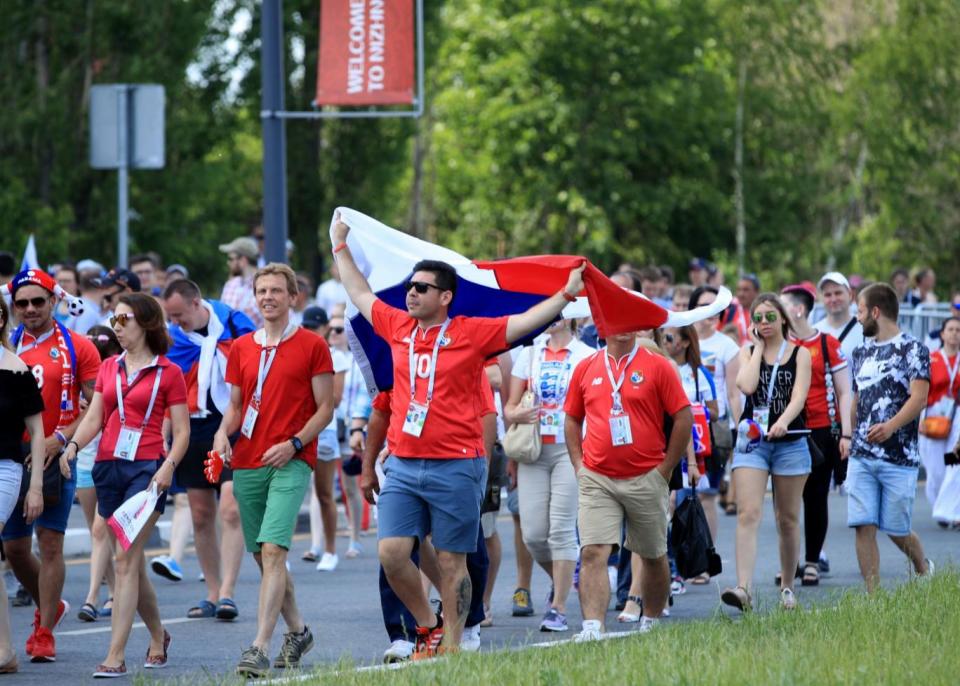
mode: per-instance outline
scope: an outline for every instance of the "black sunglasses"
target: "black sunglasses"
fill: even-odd
[[[445,290],[433,284],[417,281],[409,281],[404,284],[404,290],[408,293],[411,289],[415,289],[418,294],[425,294],[431,287],[441,292]]]
[[[30,304],[35,308],[39,308],[46,304],[50,299],[43,297],[35,297],[28,299],[21,299],[13,301],[15,306],[20,309],[26,309]]]

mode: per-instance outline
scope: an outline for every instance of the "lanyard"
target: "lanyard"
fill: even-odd
[[[298,327],[291,321],[284,330],[282,335],[276,346],[269,346],[261,345],[261,351],[259,360],[257,382],[253,398],[255,406],[259,407],[261,401],[263,386],[274,361],[278,347],[289,334]],[[266,343],[266,332],[264,329],[264,343]]]
[[[960,368],[960,353],[957,354],[955,362],[951,368],[947,355],[940,349],[940,353],[948,372],[949,382],[947,391],[947,395],[950,396],[953,394],[953,386]]]
[[[150,366],[156,367],[156,372],[153,386],[147,409],[143,419],[141,429],[145,428],[149,421],[159,389],[162,373],[162,368],[157,365],[158,359],[156,356]],[[118,366],[117,373],[115,379],[116,384],[117,404],[118,412],[122,426],[126,426],[125,417],[124,405],[121,384],[121,372]],[[137,383],[135,379],[133,383]],[[123,357],[118,362],[122,361]]]
[[[773,366],[771,375],[766,394],[766,405],[769,409],[772,399],[772,395],[776,380],[777,375],[787,343],[786,339],[784,339],[781,344],[780,348],[778,352],[775,364]]]
[[[23,343],[23,337],[21,336],[17,344],[16,352],[18,355],[24,352],[27,352],[37,347],[47,340],[56,332],[57,328],[56,324],[54,324],[53,328],[35,339],[28,347],[24,348]]]
[[[434,389],[436,370],[436,365],[441,341],[451,321],[448,317],[441,327],[434,344],[432,352],[426,400],[428,405],[432,399]],[[414,355],[414,348],[417,331],[419,324],[416,324],[410,336],[409,349],[409,368],[411,400],[415,400],[416,367]]]
[[[612,388],[613,405],[611,409],[612,412],[621,413],[623,409],[619,391],[625,379],[627,369],[634,359],[639,349],[639,341],[634,346],[618,379],[614,381],[613,375],[609,361],[608,347],[604,347],[603,352],[603,356],[605,364],[606,372]]]

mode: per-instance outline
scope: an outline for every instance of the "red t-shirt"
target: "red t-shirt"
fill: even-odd
[[[49,437],[57,427],[61,414],[61,382],[64,363],[70,364],[69,353],[60,350],[56,332],[34,348],[30,348],[35,338],[24,330],[20,345],[24,350],[18,355],[30,369],[36,380],[43,399],[44,409],[42,416],[44,435]],[[75,352],[77,368],[74,372],[74,382],[71,389],[72,410],[64,414],[66,423],[72,423],[79,414],[80,388],[82,383],[96,381],[101,364],[99,353],[91,341],[84,336],[69,331]],[[29,434],[25,432],[23,442],[29,442]]]
[[[945,360],[945,355],[941,349],[930,355],[931,369],[930,389],[928,394],[927,405],[931,406],[938,402],[946,396],[950,383],[948,370],[958,363],[957,354]],[[951,396],[955,399],[960,388],[960,373],[957,373],[951,391]]]
[[[391,401],[391,424],[388,436],[395,440],[394,451],[398,456],[422,458],[473,458],[484,454],[477,396],[485,359],[495,353],[507,349],[506,332],[507,317],[495,318],[453,317],[445,335],[447,342],[439,348],[433,400],[430,404],[425,424],[419,438],[403,432],[402,428],[410,401],[409,354],[409,340],[416,327],[414,352],[416,369],[416,401],[425,403],[433,348],[440,326],[434,326],[424,332],[407,313],[376,300],[372,313],[373,328],[391,347],[394,370],[394,386]]]
[[[115,460],[114,453],[122,428],[118,408],[116,388],[116,376],[120,374],[127,428],[140,429],[149,403],[158,370],[163,369],[157,395],[146,427],[142,430],[135,460],[158,460],[166,454],[162,431],[162,425],[165,414],[170,407],[187,403],[186,387],[182,371],[164,356],[159,356],[155,366],[151,365],[140,370],[133,380],[132,384],[128,384],[125,371],[120,371],[119,356],[112,356],[103,362],[95,383],[95,391],[101,394],[103,403],[102,435],[95,461],[106,461]]]
[[[332,359],[326,340],[302,327],[278,346],[272,365],[263,385],[260,408],[251,439],[241,434],[233,448],[230,467],[234,469],[253,469],[262,467],[261,458],[268,449],[291,438],[300,431],[317,409],[313,394],[311,380],[314,376],[333,373]],[[225,379],[228,384],[241,387],[241,422],[245,415],[257,385],[261,347],[251,332],[234,341],[228,357]],[[313,468],[316,463],[316,438],[295,455]]]
[[[811,429],[827,428],[831,426],[827,397],[825,370],[821,337],[825,337],[830,369],[835,373],[847,367],[847,361],[838,339],[831,335],[818,332],[812,337],[803,341],[791,335],[790,342],[807,348],[811,357],[811,380],[805,406],[806,426]],[[841,422],[839,400],[834,389],[834,405],[838,427]]]
[[[565,414],[577,419],[586,419],[586,435],[583,441],[583,464],[590,470],[614,479],[625,479],[640,476],[661,463],[665,457],[666,441],[663,428],[665,414],[672,415],[690,405],[678,375],[667,359],[641,346],[626,371],[623,384],[620,389],[624,410],[629,419],[633,442],[629,445],[613,446],[609,422],[612,405],[612,388],[604,363],[605,349],[581,361],[574,371],[570,381],[564,407]],[[610,361],[613,378],[618,379],[628,357]]]

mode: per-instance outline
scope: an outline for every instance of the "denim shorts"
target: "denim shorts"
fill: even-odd
[[[787,441],[761,441],[754,450],[749,453],[734,452],[732,470],[742,467],[764,470],[776,476],[797,476],[809,474],[811,470],[812,462],[806,438]]]
[[[330,462],[341,458],[341,452],[336,429],[326,429],[318,434],[317,447],[317,457],[319,462]]]
[[[519,499],[518,488],[511,489],[513,490],[508,490],[507,505],[508,511],[513,515],[519,516]]]
[[[457,553],[470,553],[476,550],[480,521],[480,508],[485,490],[487,467],[485,457],[440,459],[404,458],[390,455],[383,466],[386,478],[382,485],[378,503],[378,538],[413,537],[421,539],[431,533],[434,547],[439,550]]]
[[[848,470],[845,485],[848,496],[848,527],[854,527],[870,525],[876,526],[885,533],[896,536],[906,536],[911,532],[912,512],[918,477],[919,468],[892,464],[883,460],[852,457],[848,461]]]
[[[45,507],[40,516],[31,524],[27,524],[24,518],[23,501],[17,503],[3,529],[2,540],[7,541],[31,536],[36,526],[61,533],[65,533],[72,507],[77,486],[77,479],[76,470],[71,470],[71,479],[61,479],[60,499],[57,505],[50,507]],[[23,478],[29,478],[28,472],[24,471]]]

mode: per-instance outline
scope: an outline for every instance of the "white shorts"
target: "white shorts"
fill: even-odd
[[[0,459],[0,524],[4,524],[8,521],[19,498],[21,481],[23,474],[23,465],[8,459]]]

